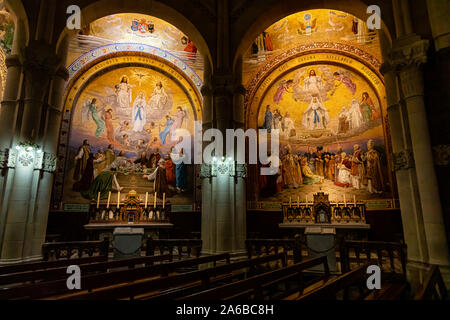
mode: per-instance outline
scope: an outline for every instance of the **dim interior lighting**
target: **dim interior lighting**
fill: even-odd
[[[226,158],[222,157],[222,161],[224,161],[224,159]]]

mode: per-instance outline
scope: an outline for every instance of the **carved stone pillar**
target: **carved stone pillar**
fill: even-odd
[[[445,266],[449,265],[449,254],[437,181],[433,162],[431,145],[424,99],[423,74],[420,66],[426,62],[426,52],[428,48],[428,41],[422,40],[417,36],[411,35],[398,40],[394,45],[394,50],[390,53],[391,64],[396,67],[400,80],[400,85],[407,111],[413,152],[416,166],[417,182],[423,216],[423,220],[428,250],[429,263]]]
[[[0,263],[12,263],[40,259],[40,248],[44,240],[51,192],[51,177],[46,176],[46,172],[53,172],[56,164],[56,158],[54,152],[48,152],[45,139],[49,121],[52,127],[50,133],[55,125],[59,128],[58,118],[47,116],[50,83],[55,73],[59,60],[55,55],[52,47],[44,43],[35,41],[22,51],[24,81],[21,87],[23,99],[23,109],[22,122],[18,125],[20,136],[9,139],[12,143],[6,150],[8,161],[4,161],[2,165],[8,176],[8,183],[2,194],[2,204],[6,204],[0,213],[2,222],[2,235],[0,246]]]
[[[385,63],[381,69],[384,75],[388,107],[388,117],[390,124],[390,135],[393,153],[393,163],[392,167],[395,172],[401,211],[404,238],[408,246],[408,260],[416,262],[428,262],[428,252],[424,227],[420,198],[417,186],[417,178],[414,165],[414,160],[409,137],[409,126],[407,122],[407,115],[400,99],[398,91],[397,78],[395,71],[391,66]]]

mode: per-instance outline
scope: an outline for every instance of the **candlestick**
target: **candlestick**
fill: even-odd
[[[289,205],[290,209],[292,205],[292,199],[290,196]]]
[[[145,201],[145,208],[147,208],[148,198],[148,192],[146,192]]]
[[[97,210],[99,208],[100,194],[100,192],[98,192],[97,203]]]
[[[121,207],[120,206],[120,191],[118,191],[117,202],[117,208]]]
[[[165,207],[165,193],[163,193],[163,210]]]
[[[308,204],[307,195],[305,197],[305,205],[307,205]]]
[[[346,198],[344,193],[344,208],[346,205]]]
[[[154,208],[156,208],[156,202],[157,192],[155,192],[154,197]]]
[[[297,209],[299,206],[299,195],[297,198]]]
[[[110,203],[111,191],[109,191],[108,195],[107,206],[107,210],[109,207]]]
[[[356,208],[356,198],[354,194],[354,205]]]

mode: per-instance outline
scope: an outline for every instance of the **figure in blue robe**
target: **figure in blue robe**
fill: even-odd
[[[162,145],[164,145],[166,141],[167,135],[169,134],[171,126],[175,122],[168,116],[165,117],[167,118],[166,125],[163,131],[161,131],[159,135],[161,142]]]

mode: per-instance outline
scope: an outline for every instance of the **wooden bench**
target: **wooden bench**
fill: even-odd
[[[367,294],[366,280],[367,276],[366,271],[369,264],[366,264],[355,269],[328,281],[327,283],[304,294],[296,297],[292,297],[288,300],[336,300],[339,293],[343,290],[343,300],[349,300],[349,288],[355,285],[358,290],[358,296],[353,300],[362,300]]]
[[[77,294],[65,298],[73,300],[90,300],[121,299],[126,298],[135,299],[172,299],[190,294],[197,291],[204,290],[221,282],[228,282],[234,279],[245,277],[249,274],[254,274],[258,272],[257,266],[280,261],[282,266],[286,266],[286,256],[284,252],[279,254],[266,256],[232,263],[196,271],[159,278],[136,283],[129,284],[118,287],[101,289],[97,291],[85,293]],[[247,271],[239,273],[234,272],[244,269],[248,269]]]
[[[226,254],[213,255],[162,264],[157,264],[149,266],[137,268],[118,271],[113,271],[104,273],[81,276],[81,288],[84,290],[91,290],[102,287],[116,285],[122,283],[135,281],[151,277],[160,276],[166,276],[180,268],[185,267],[197,266],[206,263],[213,263],[215,266],[218,261],[225,260],[228,264],[231,258],[227,252]],[[37,299],[46,297],[73,293],[67,289],[66,278],[60,280],[50,281],[9,288],[3,288],[0,292],[0,299]]]
[[[166,252],[175,256],[175,249],[177,249],[177,255],[179,260],[183,259],[182,258],[183,252],[183,248],[187,248],[185,252],[189,257],[193,253],[197,258],[200,257],[202,246],[202,240],[198,239],[155,239],[148,237],[146,244],[146,256],[154,255],[155,251],[159,251],[160,254],[164,254]]]
[[[98,272],[106,272],[110,269],[125,267],[132,268],[138,265],[153,265],[153,262],[172,261],[172,257],[169,253],[165,255],[143,257],[110,261],[102,262],[90,262],[79,264],[75,264],[80,267],[82,275]],[[66,270],[67,270],[67,266],[59,267],[42,270],[20,272],[0,275],[0,285],[20,283],[31,281],[32,283],[36,282],[56,280],[68,277]]]
[[[300,237],[296,237],[295,239],[247,239],[246,242],[247,253],[249,259],[256,256],[266,255],[281,252],[286,252],[290,258],[289,252],[292,251],[292,258],[295,263],[302,261],[302,245]]]
[[[85,257],[81,258],[71,259],[65,259],[53,261],[40,261],[27,263],[15,264],[0,266],[0,275],[22,272],[42,270],[61,267],[66,267],[70,265],[78,265],[105,261],[109,258],[103,255],[101,256]]]
[[[271,298],[269,288],[277,286],[288,281],[294,280],[296,284],[295,290],[301,293],[306,286],[310,285],[310,281],[306,282],[304,278],[304,272],[308,269],[317,266],[323,265],[324,269],[324,273],[319,278],[313,281],[320,281],[328,279],[330,275],[328,264],[326,256],[321,256],[316,258],[310,259],[272,271],[251,277],[247,279],[217,287],[183,297],[182,300],[210,300],[247,299],[252,299],[261,300],[265,298]],[[292,290],[285,290],[284,294],[291,293]]]
[[[104,240],[98,241],[86,241],[64,242],[47,242],[42,245],[42,253],[44,261],[48,261],[52,259],[60,260],[61,259],[71,259],[75,254],[77,258],[82,258],[85,253],[90,257],[91,257],[96,253],[101,256],[108,256],[109,244],[109,239],[105,238]]]
[[[414,296],[414,300],[448,300],[448,292],[444,282],[438,266],[432,265],[430,270],[427,274],[425,279],[424,284],[417,294]]]
[[[406,244],[393,242],[369,241],[363,241],[345,240],[341,242],[340,249],[340,253],[341,273],[345,273],[350,271],[352,266],[352,262],[355,262],[358,267],[370,261],[375,261],[380,267],[384,273],[399,278],[406,279]],[[384,263],[387,257],[389,263]],[[399,266],[396,269],[396,261]]]

